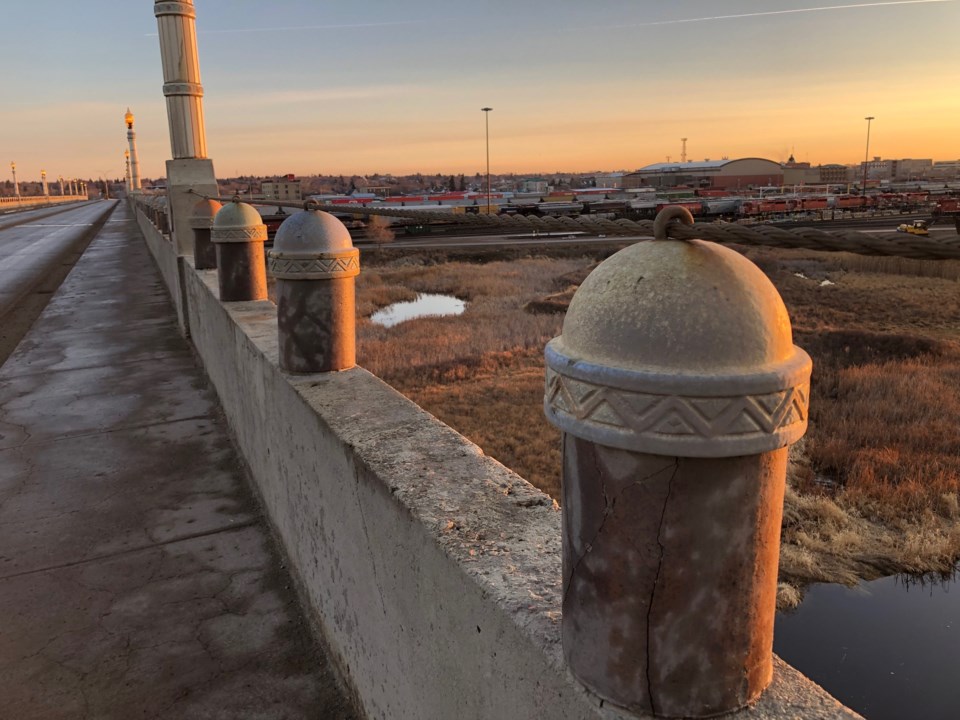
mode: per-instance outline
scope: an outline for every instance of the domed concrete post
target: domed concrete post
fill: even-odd
[[[630,710],[672,717],[707,717],[735,710],[755,700],[772,679],[772,646],[781,520],[788,446],[806,431],[811,360],[793,344],[789,316],[775,288],[759,269],[733,250],[708,242],[667,240],[667,223],[676,217],[693,224],[689,211],[670,207],[657,216],[655,241],[635,244],[613,255],[590,274],[573,297],[560,335],[547,345],[545,412],[563,436],[563,650],[572,672],[597,695]]]
[[[203,199],[196,203],[192,209],[189,222],[194,234],[194,261],[196,269],[213,269],[217,268],[216,248],[211,241],[211,229],[214,218],[223,205],[217,201],[210,199]]]
[[[278,324],[280,368],[288,372],[311,373],[344,370],[355,366],[355,278],[360,272],[359,251],[354,247],[348,230],[338,219],[326,212],[308,210],[293,214],[280,225],[269,258],[270,271],[277,283]]]
[[[267,229],[255,207],[235,199],[217,211],[211,230],[212,241],[215,245],[220,295],[221,301],[243,301],[262,300],[267,298],[266,272],[264,254],[264,243],[267,238]]]

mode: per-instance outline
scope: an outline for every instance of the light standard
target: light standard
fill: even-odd
[[[13,160],[10,164],[13,178],[14,193],[18,203],[20,202],[20,193],[16,175],[16,164]]]
[[[862,189],[862,195],[865,196],[866,194],[867,170],[869,157],[869,151],[870,131],[871,121],[876,118],[873,116],[869,116],[865,118],[868,124],[867,130],[866,149],[863,172]]]
[[[485,115],[486,156],[486,175],[487,215],[489,215],[491,210],[491,194],[490,171],[489,138],[489,113],[493,109],[490,107],[481,108]]]

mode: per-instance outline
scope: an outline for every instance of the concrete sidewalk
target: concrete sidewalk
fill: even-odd
[[[313,639],[244,477],[210,389],[176,326],[173,309],[126,205],[121,203],[14,354],[0,369],[0,717],[13,719],[148,718],[353,718]]]

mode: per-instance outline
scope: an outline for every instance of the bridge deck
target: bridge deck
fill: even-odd
[[[120,205],[0,373],[0,645],[0,715],[18,718],[348,718],[352,716],[311,636],[229,439],[214,396],[177,329],[174,313],[126,205]]]

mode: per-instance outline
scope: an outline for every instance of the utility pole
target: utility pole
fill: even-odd
[[[865,159],[863,169],[862,191],[861,195],[866,196],[867,171],[869,156],[870,130],[871,122],[875,117],[873,116],[869,116],[864,119],[868,122],[867,129],[866,148]]]
[[[489,216],[491,212],[491,191],[490,168],[489,139],[489,114],[492,108],[490,107],[481,108],[485,115],[486,158],[486,185],[487,207],[487,215]]]

